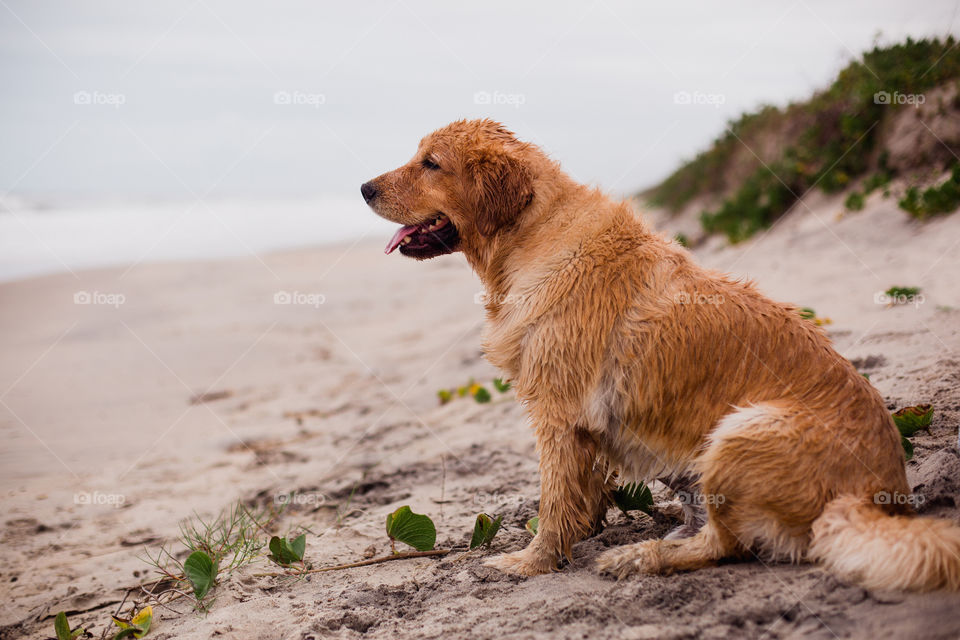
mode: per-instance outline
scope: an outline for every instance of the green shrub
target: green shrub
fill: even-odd
[[[740,241],[771,224],[791,207],[798,196],[814,186],[828,193],[844,190],[874,168],[875,172],[863,182],[864,194],[885,186],[893,176],[883,156],[873,163],[881,127],[877,125],[888,113],[913,106],[885,104],[874,98],[879,92],[917,94],[960,77],[960,47],[952,36],[946,39],[907,40],[899,44],[871,50],[842,70],[830,86],[807,101],[782,108],[767,106],[729,123],[727,130],[706,150],[681,167],[648,194],[652,203],[677,211],[697,197],[727,194],[715,210],[702,212],[701,220],[706,231],[725,234],[732,242]],[[757,158],[750,160],[756,168],[742,183],[726,184],[731,166],[742,165],[742,157],[752,157],[752,148],[774,135],[781,141],[782,152],[766,165]],[[952,206],[954,192],[927,195],[917,194],[920,210]],[[751,147],[751,153],[744,154],[743,144]]]
[[[722,232],[730,241],[735,243],[748,238],[758,231],[770,226],[774,220],[791,206],[796,199],[795,192],[768,168],[761,167],[729,198],[723,202],[717,211],[701,213],[701,222],[705,230],[711,233]]]
[[[869,194],[879,188],[884,187],[889,183],[892,177],[891,173],[887,171],[878,171],[866,179],[863,184],[864,193]]]
[[[865,204],[865,194],[859,191],[852,191],[847,197],[844,203],[845,208],[851,211],[859,211],[863,209]]]
[[[900,208],[906,211],[916,218],[923,219],[933,215],[953,212],[960,207],[960,164],[955,164],[948,179],[940,185],[930,187],[922,191],[916,187],[908,188],[904,196],[899,202]]]

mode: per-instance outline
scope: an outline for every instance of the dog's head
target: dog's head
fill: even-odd
[[[513,134],[498,123],[488,120],[457,121],[430,134],[420,142],[417,152],[408,163],[363,184],[360,190],[366,202],[380,216],[402,225],[385,249],[388,254],[399,247],[401,254],[418,259],[426,259],[460,250],[465,246],[474,246],[508,229],[533,199],[533,179],[524,156],[528,146],[517,141]]]

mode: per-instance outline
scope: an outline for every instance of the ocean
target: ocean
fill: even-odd
[[[349,242],[364,238],[388,240],[396,226],[372,214],[358,193],[354,196],[323,196],[293,199],[221,198],[202,201],[138,200],[66,200],[5,198],[0,209],[0,281],[10,281],[38,275],[110,266],[125,267],[145,262],[210,259],[259,254],[270,251]]]

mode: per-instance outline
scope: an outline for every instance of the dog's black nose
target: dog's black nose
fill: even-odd
[[[368,203],[375,198],[378,192],[375,186],[369,182],[367,182],[361,185],[361,191],[364,201]]]

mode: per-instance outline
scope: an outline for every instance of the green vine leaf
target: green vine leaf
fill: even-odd
[[[216,581],[217,571],[217,567],[208,554],[202,551],[194,551],[187,559],[184,563],[184,572],[187,579],[193,588],[194,594],[198,601],[202,600],[207,594]]]
[[[491,401],[492,397],[488,390],[484,387],[479,385],[475,385],[472,391],[472,395],[475,401],[482,404],[487,403]]]
[[[139,612],[130,620],[124,620],[113,616],[112,619],[115,625],[121,629],[118,633],[113,636],[113,640],[120,640],[128,637],[141,638],[149,632],[152,622],[152,606],[147,606]]]
[[[495,520],[486,514],[482,513],[477,516],[470,544],[470,550],[486,545],[489,546],[495,536],[501,527],[502,520],[502,516],[498,516]]]
[[[914,453],[914,448],[912,442],[904,436],[901,436],[901,442],[905,452],[905,458],[908,462],[913,457]]]
[[[525,528],[534,536],[538,535],[537,534],[539,523],[539,516],[535,516],[528,521]]]
[[[934,410],[932,405],[928,404],[924,404],[902,408],[893,414],[893,419],[902,436],[909,437],[913,435],[918,431],[929,427],[931,423]]]
[[[270,552],[270,558],[279,564],[286,565],[302,561],[305,553],[306,539],[305,533],[297,537],[296,539],[290,540],[276,536],[271,537],[268,544]]]
[[[57,640],[73,640],[78,637],[85,634],[85,630],[81,627],[71,631],[67,617],[65,612],[61,611],[56,616],[54,622],[55,632]]]
[[[649,514],[653,503],[653,499],[651,491],[643,482],[639,483],[630,483],[616,489],[613,494],[613,498],[616,505],[624,514],[632,510],[639,510]]]
[[[397,541],[402,542],[420,551],[428,551],[434,548],[436,540],[436,529],[434,523],[428,516],[412,512],[409,506],[404,506],[387,515],[386,522],[386,531],[392,542]]]

